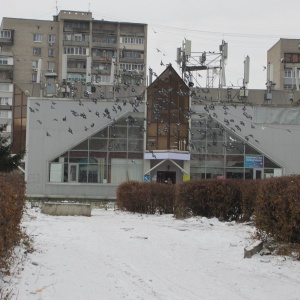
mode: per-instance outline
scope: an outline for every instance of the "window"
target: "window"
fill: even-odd
[[[12,116],[12,112],[8,110],[0,110],[0,118],[11,118]]]
[[[79,55],[89,55],[89,49],[84,47],[64,47],[64,54]]]
[[[120,53],[121,57],[128,58],[142,58],[143,52],[138,51],[126,50],[122,50]]]
[[[120,70],[127,71],[133,71],[135,70],[142,71],[144,70],[144,66],[141,64],[133,64],[125,63],[121,63],[120,66]]]
[[[55,35],[51,34],[49,34],[48,37],[48,43],[50,44],[54,44],[55,42]]]
[[[285,69],[284,72],[284,77],[287,78],[291,78],[292,76],[292,69]]]
[[[42,50],[43,49],[39,48],[34,47],[33,50],[33,55],[36,56],[41,56],[42,52]]]
[[[0,97],[0,105],[12,105],[12,98],[4,97]]]
[[[36,82],[37,80],[37,72],[33,73],[32,74],[32,82]]]
[[[130,37],[121,37],[120,41],[121,43],[130,44],[144,44],[144,38]]]
[[[33,34],[33,41],[36,42],[42,42],[42,35],[40,34]]]
[[[6,58],[0,58],[0,65],[7,65],[8,63],[8,59]]]
[[[48,51],[48,55],[49,57],[53,57],[54,55],[54,49],[53,48],[49,48]]]
[[[82,41],[82,34],[74,34],[74,41]]]
[[[55,62],[49,61],[48,64],[48,69],[49,71],[53,71],[55,68]]]
[[[0,38],[4,38],[9,39],[11,38],[11,31],[9,30],[1,30],[0,33]]]
[[[37,69],[38,67],[38,61],[32,61],[32,69]]]
[[[0,83],[0,91],[12,91],[11,87],[10,89],[10,84]]]
[[[64,41],[71,41],[72,39],[72,35],[70,34],[64,34]]]
[[[284,56],[284,62],[287,63],[300,63],[300,54],[298,53],[285,53]]]

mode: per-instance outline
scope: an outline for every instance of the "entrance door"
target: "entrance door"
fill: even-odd
[[[253,169],[254,173],[253,171],[253,179],[263,179],[263,175],[264,173],[263,169]]]
[[[164,183],[171,183],[175,184],[176,182],[176,172],[164,171],[157,171],[157,182]]]
[[[78,182],[78,164],[71,163],[70,165],[69,163],[69,180],[67,181],[72,182]]]

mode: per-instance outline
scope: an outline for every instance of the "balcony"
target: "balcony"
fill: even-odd
[[[68,67],[67,70],[68,73],[86,73],[86,68],[82,68]]]
[[[13,41],[14,31],[12,30],[0,30],[0,46],[7,45],[13,45]]]
[[[71,27],[65,27],[64,30],[64,32],[81,33],[89,33],[90,31],[90,29],[89,28],[85,28]]]
[[[138,58],[126,57],[122,57],[124,58],[120,58],[119,61],[119,62],[124,63],[131,63],[142,64],[144,63],[144,59],[142,58]]]
[[[13,83],[13,74],[12,67],[9,71],[1,69],[1,64],[0,67],[0,82],[3,83]]]
[[[96,47],[108,49],[116,49],[117,45],[117,43],[108,43],[99,41],[95,41],[95,43],[93,40],[93,47]]]
[[[64,40],[63,43],[64,46],[74,46],[83,47],[87,47],[89,46],[89,42],[87,41],[77,41],[73,40],[69,41],[70,40]]]
[[[12,71],[13,69],[13,65],[1,64],[0,65],[0,70],[3,71],[3,70]]]

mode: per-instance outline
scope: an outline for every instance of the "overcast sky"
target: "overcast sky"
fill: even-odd
[[[146,23],[148,27],[148,68],[151,67],[158,75],[164,70],[165,66],[161,66],[161,61],[165,64],[171,63],[181,75],[181,71],[177,68],[176,57],[176,49],[181,46],[184,39],[192,40],[192,52],[214,52],[219,52],[219,46],[223,40],[228,43],[228,58],[226,66],[226,81],[227,85],[241,86],[243,82],[244,71],[243,62],[248,54],[250,58],[250,77],[249,88],[265,89],[266,75],[264,68],[267,64],[267,50],[273,46],[280,38],[300,38],[299,23],[300,0],[281,1],[277,0],[254,0],[250,1],[236,0],[216,0],[211,2],[195,0],[182,1],[176,0],[154,0],[150,1],[134,0],[95,1],[91,0],[86,1],[78,0],[39,1],[29,0],[25,1],[15,0],[9,0],[0,11],[0,17],[14,17],[19,18],[51,20],[56,11],[65,10],[92,11],[94,19],[103,19],[109,21]],[[199,84],[205,87],[205,81],[198,76]],[[206,73],[199,74],[204,78]]]

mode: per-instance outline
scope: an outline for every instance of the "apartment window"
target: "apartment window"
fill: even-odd
[[[37,80],[37,73],[32,73],[32,82],[36,82]]]
[[[1,30],[0,33],[0,38],[4,38],[9,39],[11,38],[11,31],[9,30]]]
[[[42,42],[42,35],[40,34],[33,34],[33,41],[36,42]]]
[[[54,49],[53,48],[49,48],[48,51],[48,55],[49,57],[53,57],[54,55]]]
[[[8,63],[8,59],[6,58],[0,58],[0,65],[7,65]]]
[[[130,44],[144,44],[144,38],[130,37],[121,37],[120,40],[121,43]]]
[[[72,35],[70,34],[64,34],[64,41],[71,41],[72,39]]]
[[[64,47],[64,54],[77,55],[89,55],[89,49],[84,47]]]
[[[48,69],[49,71],[53,71],[55,68],[55,62],[49,61],[48,64]]]
[[[285,63],[300,63],[300,54],[298,53],[285,53],[284,55],[284,59]]]
[[[141,58],[142,56],[142,52],[138,51],[126,50],[124,50],[120,52],[122,57],[131,58]]]
[[[11,91],[10,88],[10,84],[1,83],[0,86],[0,91]]]
[[[38,61],[32,61],[32,69],[37,69],[38,67]]]
[[[41,56],[42,52],[42,50],[43,49],[39,48],[34,47],[33,50],[33,55],[36,56]]]
[[[0,105],[12,105],[12,98],[4,97],[0,97]]]
[[[50,44],[54,44],[55,42],[55,35],[51,34],[49,34],[48,37],[48,43]]]
[[[141,64],[133,64],[125,63],[121,63],[120,66],[120,70],[133,71],[135,70],[142,71],[144,70],[144,66]]]
[[[12,112],[7,110],[0,110],[0,118],[11,118],[12,114]]]
[[[292,76],[292,69],[285,69],[284,72],[284,77],[287,78],[291,78]]]
[[[74,41],[82,41],[82,34],[74,34]]]

